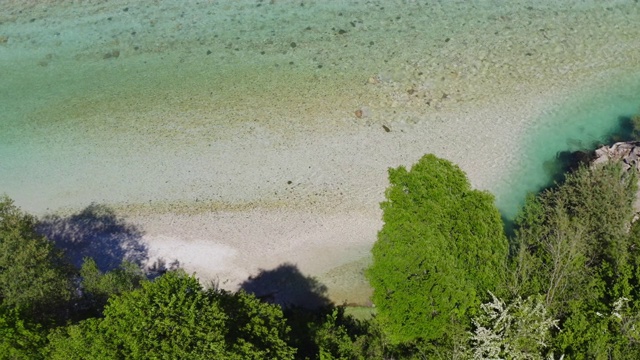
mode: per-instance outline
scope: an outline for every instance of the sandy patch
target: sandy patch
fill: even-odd
[[[354,212],[350,213],[325,214],[305,211],[254,209],[246,212],[219,212],[185,216],[170,214],[162,215],[132,216],[127,219],[145,229],[145,234],[142,238],[149,246],[150,264],[161,258],[168,264],[176,260],[187,272],[195,272],[205,282],[214,281],[225,289],[236,290],[239,284],[263,270],[272,270],[286,263],[293,264],[304,274],[317,276],[345,264],[368,256],[371,241],[380,225],[379,221],[364,214]]]

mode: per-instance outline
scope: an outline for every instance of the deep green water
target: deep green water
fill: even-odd
[[[502,188],[497,190],[497,203],[506,218],[513,219],[523,204],[528,193],[535,193],[561,180],[567,152],[586,151],[594,150],[602,145],[617,141],[628,140],[628,121],[633,114],[640,114],[640,74],[629,74],[604,85],[572,94],[558,105],[549,109],[528,131],[523,141],[519,164],[513,174],[506,181]]]

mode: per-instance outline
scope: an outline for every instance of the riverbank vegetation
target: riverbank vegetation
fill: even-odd
[[[87,257],[80,268],[74,267],[61,250],[37,231],[38,220],[17,208],[9,198],[0,199],[0,358],[13,359],[213,358],[244,359],[640,359],[640,226],[633,206],[637,191],[637,175],[615,163],[581,167],[565,176],[563,182],[529,198],[514,223],[513,235],[507,236],[491,194],[471,189],[465,174],[455,164],[428,154],[410,169],[402,167],[389,170],[390,186],[382,205],[384,225],[372,250],[373,262],[367,274],[374,291],[375,316],[365,320],[346,315],[344,307],[329,305],[314,309],[276,305],[242,291],[235,293],[202,286],[195,277],[175,269],[151,280],[136,264],[126,262],[107,272],[100,271],[95,260]]]

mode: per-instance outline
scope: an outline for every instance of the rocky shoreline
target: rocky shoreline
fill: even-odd
[[[636,171],[640,172],[640,141],[629,141],[627,142],[618,142],[609,146],[605,145],[595,150],[595,158],[592,162],[594,165],[604,163],[611,161],[618,161],[622,163],[625,171],[627,171],[632,168],[636,168]]]
[[[626,142],[617,142],[612,145],[606,145],[595,150],[595,159],[591,162],[592,165],[603,164],[613,160],[621,163],[624,170],[628,172],[632,169],[635,169],[636,175],[640,174],[640,141],[628,141]],[[636,212],[636,215],[633,220],[635,223],[640,217],[638,214],[640,213],[640,191],[636,191],[636,198],[633,205]],[[640,177],[638,183],[638,187],[640,190]]]

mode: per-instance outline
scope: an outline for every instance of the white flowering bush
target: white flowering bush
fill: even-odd
[[[545,358],[544,353],[551,335],[550,330],[557,327],[558,321],[549,317],[542,296],[531,296],[524,300],[519,297],[507,304],[490,292],[493,301],[481,305],[481,314],[472,320],[475,330],[470,335],[469,346],[466,350],[466,357],[474,359],[536,360]],[[549,354],[549,358],[553,359],[553,354]]]

